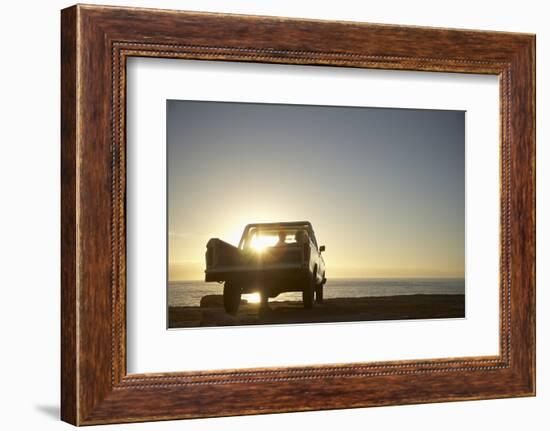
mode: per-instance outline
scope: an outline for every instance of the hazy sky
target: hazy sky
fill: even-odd
[[[169,280],[203,279],[206,240],[214,236],[236,245],[246,223],[307,220],[312,222],[319,244],[326,244],[327,277],[464,276],[465,230],[465,180],[464,111],[331,107],[286,105],[176,101],[167,101],[168,212]]]

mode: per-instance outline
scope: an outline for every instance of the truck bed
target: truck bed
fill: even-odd
[[[205,281],[225,281],[229,278],[253,278],[262,277],[269,273],[269,277],[276,277],[278,273],[284,274],[289,271],[293,271],[302,269],[304,264],[304,252],[303,247],[298,244],[289,244],[283,247],[273,247],[268,249],[261,253],[257,253],[253,251],[242,250],[217,238],[213,238],[207,243],[206,262]]]

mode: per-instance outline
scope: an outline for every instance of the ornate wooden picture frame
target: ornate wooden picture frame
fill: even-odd
[[[61,416],[64,421],[77,425],[329,409],[525,396],[535,395],[535,35],[337,22],[79,5],[62,10],[61,46],[62,196],[62,235]],[[473,73],[498,75],[500,84],[501,213],[500,227],[500,355],[494,356],[274,368],[144,374],[126,374],[126,275],[125,247],[126,137],[125,132],[126,60],[131,56],[306,65],[325,65],[356,68]]]

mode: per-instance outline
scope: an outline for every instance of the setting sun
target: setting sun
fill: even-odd
[[[259,253],[263,252],[266,248],[274,246],[278,240],[278,236],[257,235],[252,238],[250,244],[251,248]]]

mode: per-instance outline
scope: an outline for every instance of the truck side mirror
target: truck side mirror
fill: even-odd
[[[322,244],[319,248],[319,252],[324,252],[325,250],[325,246],[323,245]]]

